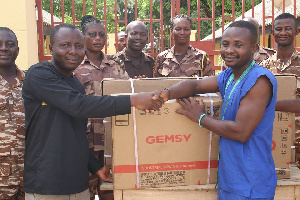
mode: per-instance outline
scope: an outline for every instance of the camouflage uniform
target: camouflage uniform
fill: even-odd
[[[258,51],[254,53],[253,58],[256,63],[260,65],[261,65],[261,62],[267,59],[275,53],[276,53],[276,51],[272,49],[264,47],[259,47],[259,50]],[[221,67],[223,72],[225,70],[228,68],[223,60],[222,65]]]
[[[153,76],[154,59],[150,56],[142,52],[141,51],[140,65],[138,66],[134,66],[131,59],[126,53],[127,47],[125,47],[122,51],[118,52],[114,55],[112,59],[116,61],[121,67],[125,67],[125,69],[128,74],[130,78],[134,78],[134,76],[140,76],[144,75],[149,78],[152,78]]]
[[[277,58],[277,53],[276,53],[267,59],[262,62],[261,65],[265,67],[275,74],[284,74],[286,73],[291,74],[295,74],[297,77],[297,91],[296,98],[300,100],[300,55],[298,51],[294,50],[293,54],[287,62],[282,62],[278,59]],[[296,113],[295,122],[295,135],[296,141],[300,141],[300,115]],[[300,155],[300,146],[297,142],[296,144],[297,148],[296,149],[296,156],[299,161]]]
[[[195,75],[200,76],[208,76],[213,75],[213,71],[209,59],[207,55],[204,51],[189,46],[188,50],[185,55],[179,63],[174,54],[174,45],[171,49],[163,51],[157,56],[155,64],[154,77],[163,77],[161,76],[170,77],[193,76]]]
[[[260,65],[260,63],[264,60],[268,59],[271,56],[276,53],[276,51],[272,49],[264,47],[259,47],[259,50],[258,51],[254,53],[253,58],[256,63]]]
[[[17,75],[14,84],[10,85],[5,79],[0,76],[0,106],[1,110],[0,121],[1,119],[0,128],[0,200],[16,199],[19,194],[19,199],[24,199],[24,193],[20,191],[23,184],[24,157],[25,139],[25,118],[23,105],[23,101],[21,92],[23,81],[25,76],[23,72],[17,68]]]
[[[85,87],[85,91],[87,95],[102,96],[101,81],[105,78],[128,79],[129,77],[125,70],[125,68],[121,68],[116,62],[112,60],[108,60],[106,54],[105,56],[101,51],[101,55],[103,59],[99,67],[94,65],[86,56],[80,66],[74,71],[75,75]],[[105,131],[103,121],[103,119],[97,118],[89,118],[87,130],[87,134],[89,145],[90,150],[93,152],[94,156],[103,162],[103,158],[104,142]],[[99,183],[97,175],[90,175],[89,182],[91,195],[91,199],[93,199],[95,195],[100,183]]]

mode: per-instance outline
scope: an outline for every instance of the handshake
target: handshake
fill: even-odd
[[[162,107],[163,103],[169,100],[169,94],[170,94],[168,89],[164,89],[166,90],[159,90],[152,92],[144,92],[135,94],[130,97],[131,102],[131,106],[133,106],[140,110],[146,110],[146,112],[153,112]]]

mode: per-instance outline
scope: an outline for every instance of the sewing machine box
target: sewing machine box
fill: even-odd
[[[196,79],[192,77],[177,77],[175,78],[152,78],[134,79],[133,81],[133,85],[136,93],[137,92],[151,92],[155,90],[162,89],[169,87],[183,80],[190,79]],[[107,95],[123,93],[130,93],[132,92],[131,87],[131,82],[128,80],[117,80],[110,78],[105,78],[102,82],[102,95]],[[111,119],[112,118],[108,117],[104,119],[105,129],[105,144],[104,157],[104,161],[106,165],[111,165],[112,163],[112,150],[113,152],[112,144]]]
[[[295,114],[286,112],[281,112],[275,111],[275,118],[273,126],[273,132],[272,151],[273,159],[274,159],[277,176],[278,179],[286,178],[290,178],[290,173],[291,169],[290,164],[291,162],[295,162],[295,155],[293,147],[294,147],[295,133]],[[293,75],[284,74],[280,75],[275,75],[278,83],[277,100],[294,99],[296,98],[297,82],[297,78]]]
[[[197,123],[193,122],[184,116],[175,113],[175,109],[183,109],[174,99],[165,103],[162,108],[152,114],[135,109],[131,114],[112,117],[113,151],[112,161],[113,166],[114,189],[125,189],[157,187],[205,184],[209,183],[211,184],[216,183],[217,177],[218,153],[218,145],[219,137],[208,130],[204,128],[200,128]],[[182,79],[154,79],[150,80],[134,80],[134,85],[139,85],[140,89],[135,91],[152,91],[169,87]],[[206,112],[210,114],[212,104],[213,113],[215,118],[220,118],[222,101],[221,97],[216,94],[209,94],[210,96],[205,95],[194,97],[203,99]],[[104,93],[115,93],[114,91],[130,92],[130,87],[121,89],[128,81],[115,80],[117,81],[108,81],[103,83]],[[110,86],[115,89],[107,90]],[[136,125],[136,132],[134,125]]]

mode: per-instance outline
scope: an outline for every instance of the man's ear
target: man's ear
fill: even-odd
[[[53,47],[51,43],[49,45],[50,54],[52,55],[53,53]]]
[[[294,35],[298,35],[300,32],[300,28],[297,28],[296,30],[296,34]]]
[[[17,47],[17,57],[19,54],[19,47]]]
[[[259,47],[258,43],[254,43],[256,44],[253,44],[252,49],[252,54],[253,54],[258,51]]]

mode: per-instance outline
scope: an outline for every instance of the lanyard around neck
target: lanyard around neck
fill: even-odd
[[[249,72],[251,70],[255,63],[255,61],[252,61],[252,62],[249,67],[248,66],[246,70],[244,70],[244,71],[237,81],[235,83],[227,98],[225,102],[225,106],[223,114],[221,119],[224,120],[226,110],[227,110],[228,103],[236,87],[244,78]],[[232,73],[229,79],[226,84],[224,96],[225,98],[227,90],[231,82],[233,81],[234,77],[233,73]]]

